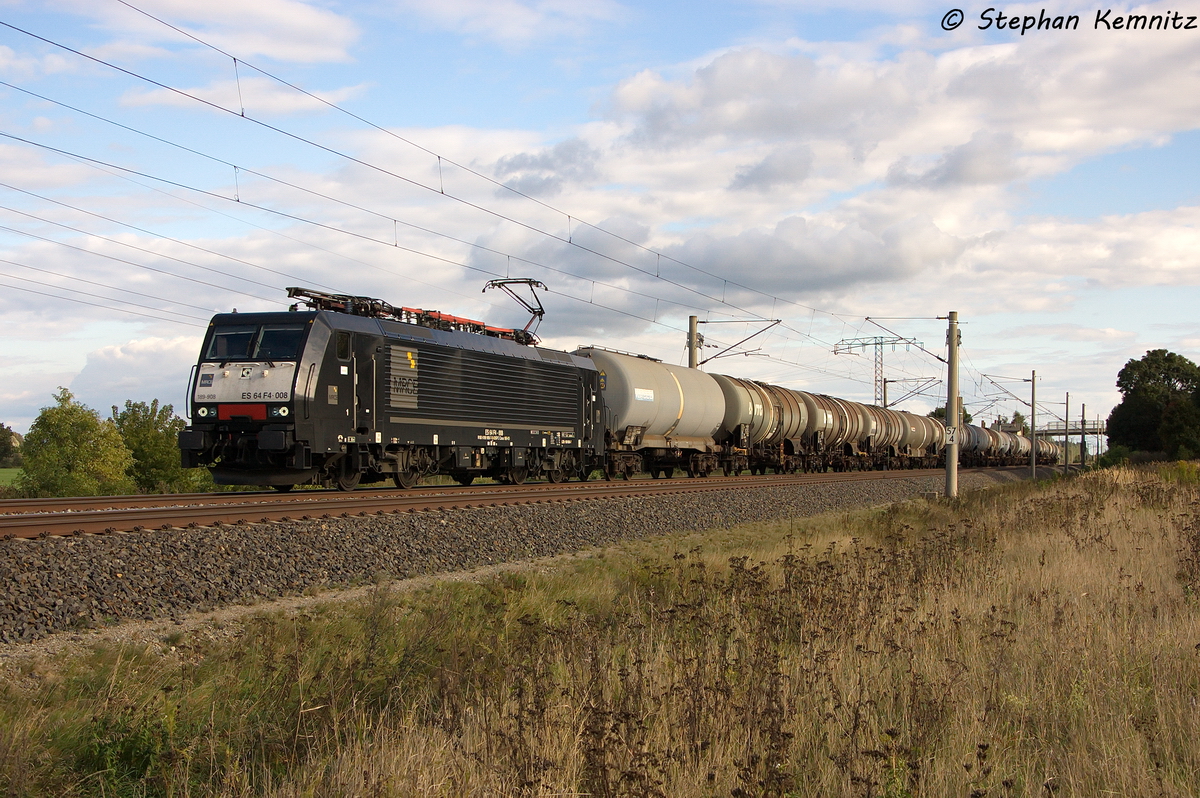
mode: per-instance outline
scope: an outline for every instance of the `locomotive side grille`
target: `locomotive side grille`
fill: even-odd
[[[420,362],[416,377],[417,406],[410,414],[455,421],[497,424],[535,428],[549,426],[578,426],[582,398],[577,369],[519,358],[502,357],[495,354],[452,348],[418,346]],[[407,357],[390,359],[388,379],[392,380],[394,368],[398,377],[414,374],[414,370],[406,367]]]

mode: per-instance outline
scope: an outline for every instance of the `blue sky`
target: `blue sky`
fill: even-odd
[[[783,323],[755,341],[753,354],[717,360],[707,368],[866,401],[873,397],[872,357],[832,352],[841,339],[897,333],[941,353],[946,311],[957,310],[964,322],[964,400],[985,419],[1021,408],[983,374],[1022,377],[1037,369],[1046,411],[1061,412],[1065,394],[1103,417],[1117,400],[1115,374],[1128,359],[1162,346],[1200,359],[1194,309],[1200,294],[1200,31],[1096,31],[1093,8],[1069,1],[1046,12],[1082,15],[1076,31],[979,31],[980,7],[965,7],[962,27],[942,30],[947,4],[744,2],[710,4],[503,0],[337,2],[193,0],[0,0],[0,20],[36,36],[1,27],[0,101],[0,420],[23,431],[60,385],[95,407],[156,398],[180,405],[203,325],[213,311],[282,308],[284,285],[323,287],[523,326],[517,305],[479,289],[491,276],[533,276],[551,286],[541,335],[553,347],[595,343],[681,362],[687,314],[713,320],[779,318]],[[915,346],[885,352],[889,380],[945,376],[942,364]],[[732,343],[758,328],[742,323],[706,327],[712,343]],[[253,67],[333,102],[361,120],[315,102]],[[933,394],[908,400],[913,411],[941,403]],[[1162,14],[1165,3],[1114,10]],[[1036,14],[1043,6],[1012,5],[1006,14]]]

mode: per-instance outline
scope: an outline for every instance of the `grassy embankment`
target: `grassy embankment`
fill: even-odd
[[[645,543],[533,571],[403,593],[380,587],[360,606],[331,603],[293,617],[260,615],[235,628],[235,639],[171,638],[144,650],[104,649],[76,662],[45,662],[5,688],[0,699],[0,789],[9,794],[315,795],[876,796],[1200,795],[1200,614],[1194,589],[1200,577],[1200,470],[1181,466],[1164,472],[1117,470],[1039,486],[1018,484],[967,497],[955,504],[926,503]]]
[[[17,468],[0,468],[0,487],[7,487],[15,480],[21,469]]]

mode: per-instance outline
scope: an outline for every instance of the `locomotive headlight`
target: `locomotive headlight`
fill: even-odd
[[[268,414],[270,417],[281,418],[287,417],[290,413],[290,409],[286,406],[274,406],[268,408]]]
[[[285,406],[279,408],[279,414],[281,417],[285,417],[289,415],[289,408]]]
[[[196,414],[198,417],[205,418],[209,416],[210,412],[209,408],[205,406],[201,406],[196,409]]]

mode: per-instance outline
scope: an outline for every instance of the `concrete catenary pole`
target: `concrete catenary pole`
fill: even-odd
[[[1063,473],[1066,474],[1069,469],[1069,403],[1070,393],[1066,392],[1064,411],[1064,425],[1063,448]]]
[[[1081,419],[1080,444],[1080,465],[1081,471],[1086,465],[1086,404],[1082,404],[1080,417]]]
[[[1032,370],[1031,375],[1030,431],[1031,445],[1030,463],[1031,469],[1031,479],[1036,477],[1037,453],[1037,444],[1036,421],[1037,412],[1036,405],[1036,370]]]
[[[958,466],[959,438],[961,434],[961,405],[959,396],[958,371],[958,350],[959,344],[958,315],[955,310],[948,313],[949,322],[947,337],[948,350],[947,367],[947,387],[946,420],[948,441],[945,448],[946,460],[945,494],[946,498],[956,498],[958,494]]]
[[[688,355],[688,367],[693,369],[698,367],[698,316],[689,316],[689,324],[687,341]]]

